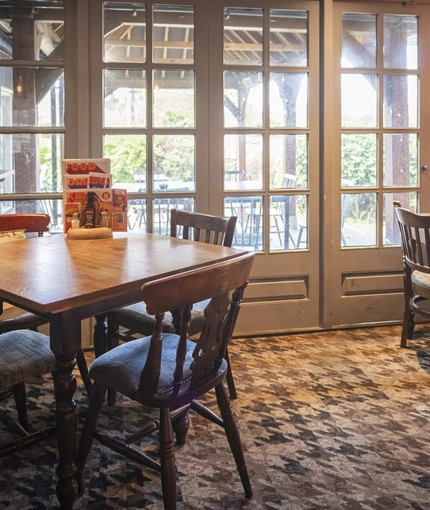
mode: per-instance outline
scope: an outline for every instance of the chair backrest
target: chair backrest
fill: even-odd
[[[43,232],[48,232],[49,230],[50,216],[46,214],[18,214],[6,214],[0,215],[0,231],[25,230],[26,233],[37,233],[39,237],[43,236]]]
[[[237,216],[225,217],[215,216],[192,212],[184,211],[176,209],[171,209],[170,214],[171,237],[178,237],[182,233],[182,238],[197,241],[231,247],[237,219]]]
[[[394,203],[401,235],[403,255],[405,265],[409,267],[413,270],[418,270],[426,273],[430,273],[430,215],[418,214],[400,207],[398,203]]]
[[[152,396],[157,390],[161,367],[162,351],[162,323],[164,312],[174,309],[182,309],[181,330],[177,346],[175,371],[171,374],[172,394],[176,395],[180,392],[183,379],[184,371],[192,371],[184,387],[196,388],[210,378],[219,368],[225,355],[226,348],[232,336],[243,295],[250,273],[254,257],[253,253],[246,253],[238,257],[206,267],[150,282],[142,286],[142,299],[146,304],[148,313],[156,316],[156,322],[147,359],[141,374],[139,390],[143,395]],[[205,310],[204,325],[193,352],[193,361],[189,367],[183,367],[186,355],[189,321],[192,303],[198,302],[212,298]],[[233,291],[232,296],[229,300],[229,294]]]

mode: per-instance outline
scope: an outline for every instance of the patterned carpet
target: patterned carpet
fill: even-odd
[[[430,509],[430,329],[420,326],[408,349],[399,349],[400,327],[390,327],[295,335],[271,338],[236,339],[230,351],[239,397],[233,404],[244,444],[255,497],[246,501],[222,430],[193,414],[187,445],[176,448],[178,475],[178,508],[186,510],[261,510],[372,509],[383,510]],[[123,459],[95,442],[87,470],[88,494],[75,505],[80,509],[162,509],[159,475]],[[55,438],[1,460],[0,478],[0,509],[57,509],[55,493]],[[36,429],[53,418],[52,387],[48,378],[41,385],[30,386],[30,415]],[[133,411],[135,404],[121,401],[112,416],[102,415],[102,422],[110,429],[132,430],[137,420]],[[85,394],[80,386],[77,396],[80,427],[86,408]],[[154,441],[147,439],[148,447],[156,452]],[[1,440],[7,440],[7,434],[1,429]]]

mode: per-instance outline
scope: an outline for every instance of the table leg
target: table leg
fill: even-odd
[[[56,409],[57,438],[59,453],[59,460],[56,472],[58,476],[57,495],[61,509],[71,510],[77,494],[76,473],[76,441],[77,421],[75,409],[76,405],[73,397],[77,386],[73,370],[76,363],[76,355],[81,345],[81,320],[71,311],[53,317],[50,322],[50,328],[51,348],[57,359],[57,373],[54,378]]]

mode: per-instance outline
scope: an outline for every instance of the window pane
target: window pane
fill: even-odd
[[[384,186],[418,186],[418,134],[384,134]]]
[[[271,189],[307,188],[308,184],[308,150],[307,135],[270,135],[270,185]]]
[[[113,186],[119,188],[123,188],[129,191],[146,191],[147,153],[147,137],[144,135],[105,135],[103,157],[111,159],[111,170]]]
[[[121,69],[117,70],[111,69],[104,70],[104,127],[146,127],[147,123],[146,71],[142,70]]]
[[[347,68],[376,68],[376,50],[377,46],[376,39],[376,22],[377,18],[375,14],[355,13],[342,13],[342,31],[343,35],[342,42],[342,67]]]
[[[342,168],[342,187],[355,186],[377,186],[377,134],[354,134],[341,134]]]
[[[104,16],[103,39],[104,43],[103,50],[103,61],[108,62],[146,62],[146,18],[145,5],[141,3],[125,3],[105,2],[103,6]]]
[[[383,241],[384,245],[401,245],[401,237],[397,219],[392,201],[400,201],[401,206],[414,212],[417,212],[418,197],[418,193],[414,192],[410,193],[404,192],[398,193],[387,193],[383,195],[384,203]]]
[[[0,67],[0,88],[1,110],[0,117],[2,126],[25,126],[29,127],[40,126],[48,127],[64,125],[64,84],[62,68],[26,68],[18,67],[14,68]]]
[[[384,68],[409,69],[418,69],[418,19],[416,16],[392,15],[384,15]]]
[[[270,78],[270,127],[308,127],[308,73],[271,73]]]
[[[224,140],[224,189],[229,190],[252,189],[262,189],[263,179],[263,142],[262,135],[225,135]]]
[[[376,202],[377,195],[373,193],[353,194],[346,193],[341,195],[341,247],[376,246]]]
[[[165,70],[156,70],[154,73],[153,84],[154,88],[153,93],[153,123],[154,127],[190,128],[195,126],[195,75],[194,71]]]
[[[260,72],[246,72],[224,71],[224,127],[263,127],[263,89],[262,80],[263,74]]]
[[[31,60],[64,60],[64,34],[65,34],[63,1],[43,2],[42,6],[35,2],[27,2],[27,6],[18,6],[16,1],[2,2],[2,13],[9,11],[0,18],[0,59]]]
[[[263,10],[258,8],[242,8],[226,7],[224,10],[224,64],[231,65],[262,65],[263,61]]]
[[[132,199],[128,201],[128,230],[140,230],[146,232],[147,230],[147,226],[146,221],[147,217],[146,212],[146,199]]]
[[[153,62],[160,63],[169,63],[194,64],[194,7],[186,5],[174,5],[162,4],[153,6]]]
[[[418,95],[418,76],[412,76],[386,75],[384,78],[384,127],[404,128],[411,127],[417,127]]]
[[[270,65],[275,66],[308,66],[308,13],[305,11],[296,11],[284,9],[270,9]]]
[[[154,135],[153,140],[153,190],[167,192],[190,191],[195,191],[195,139],[194,135]]]
[[[168,236],[170,235],[170,210],[174,208],[175,209],[187,211],[194,211],[195,209],[194,198],[180,198],[162,198],[153,200],[153,233]]]
[[[376,75],[368,74],[351,74],[343,73],[341,80],[341,93],[342,127],[377,127],[377,79]]]
[[[273,251],[285,250],[308,249],[308,216],[307,195],[285,195],[283,196],[271,196],[270,219],[270,250]]]
[[[261,251],[263,248],[263,196],[248,196],[246,197],[226,197],[224,201],[224,214],[227,216],[237,216],[237,222],[232,246],[236,248],[245,248],[250,251]]]

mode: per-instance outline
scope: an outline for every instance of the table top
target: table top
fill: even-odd
[[[45,314],[55,314],[70,310],[89,307],[88,316],[96,312],[102,312],[140,300],[140,288],[145,282],[236,257],[245,252],[240,250],[141,232],[115,233],[113,238],[85,240],[71,240],[62,234],[0,244],[1,271],[0,276],[0,299],[36,313]]]

